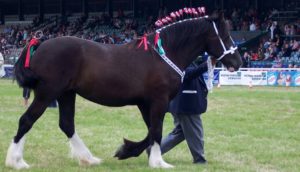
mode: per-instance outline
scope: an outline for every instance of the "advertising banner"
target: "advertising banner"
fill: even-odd
[[[268,79],[267,80],[267,85],[274,86],[300,86],[300,71],[269,71],[267,75]]]
[[[265,71],[242,71],[232,72],[224,71],[220,71],[219,78],[220,84],[223,85],[267,85],[267,72]]]
[[[3,65],[1,70],[0,68],[0,77],[8,78],[12,78],[13,76],[13,65]]]

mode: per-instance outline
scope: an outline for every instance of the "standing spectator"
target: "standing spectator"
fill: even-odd
[[[245,51],[242,57],[243,65],[243,67],[249,67],[251,58],[250,54],[246,51],[246,53]]]
[[[3,77],[5,73],[4,72],[3,66],[4,62],[4,59],[2,54],[0,51],[0,77]]]
[[[284,33],[286,36],[290,36],[291,34],[291,29],[290,25],[286,24],[284,27]]]
[[[256,26],[254,22],[251,22],[250,27],[249,25],[249,30],[252,31],[256,31]]]
[[[277,21],[273,21],[275,22],[272,22],[271,26],[267,29],[270,30],[270,36],[272,40],[274,39],[276,34],[280,35],[281,33],[279,26],[278,27]]]
[[[24,106],[26,106],[26,108],[29,104],[30,92],[32,91],[28,88],[23,88],[23,92]],[[53,108],[57,107],[57,101],[55,100],[51,102],[48,106],[49,108]]]
[[[28,88],[23,88],[23,92],[24,106],[26,106],[27,107],[29,103],[27,102],[29,102],[30,94],[30,89]]]

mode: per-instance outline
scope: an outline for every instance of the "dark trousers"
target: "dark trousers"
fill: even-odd
[[[184,140],[186,140],[187,143],[191,153],[193,157],[194,163],[200,162],[204,162],[206,161],[204,157],[204,141],[203,137],[204,133],[203,129],[202,122],[200,115],[184,115],[172,114],[174,118],[174,123],[175,127],[172,132],[167,135],[169,136],[164,137],[161,142],[161,150],[162,154],[166,153],[178,144]]]
[[[24,88],[23,91],[23,98],[25,99],[29,99],[30,98],[30,94],[31,90],[28,88]],[[51,102],[48,107],[53,108],[57,107],[57,101],[55,100]]]

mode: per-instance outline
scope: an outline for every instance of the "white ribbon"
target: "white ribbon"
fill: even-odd
[[[181,78],[181,81],[182,83],[185,75],[185,71],[181,71],[176,65],[177,64],[175,64],[164,54],[160,55],[160,54],[156,48],[154,46],[153,48],[166,63],[171,67],[179,74]]]
[[[208,78],[207,82],[206,86],[207,84],[207,88],[211,93],[213,89],[213,87],[214,74],[214,70],[215,66],[212,65],[211,57],[209,56],[207,60],[208,69],[207,73],[208,71]]]

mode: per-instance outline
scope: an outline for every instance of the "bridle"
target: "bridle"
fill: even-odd
[[[213,26],[217,36],[218,36],[218,38],[222,46],[223,50],[223,54],[215,60],[219,61],[225,56],[229,54],[234,54],[235,52],[238,48],[239,47],[235,46],[234,47],[232,46],[228,49],[226,49],[225,45],[219,34],[218,30],[214,21],[212,22],[213,24]],[[229,36],[233,44],[234,46],[235,44],[231,36]]]

